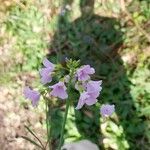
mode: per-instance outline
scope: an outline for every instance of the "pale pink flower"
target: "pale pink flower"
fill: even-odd
[[[106,117],[112,115],[112,114],[115,110],[115,105],[114,105],[104,104],[106,105],[102,105],[101,109],[100,107],[100,112],[103,117]]]
[[[90,77],[89,75],[91,75],[95,73],[95,72],[94,68],[90,67],[90,65],[83,65],[85,66],[81,66],[77,71],[77,77],[79,81],[85,81],[91,78]]]
[[[34,107],[37,106],[38,103],[40,98],[40,93],[37,91],[32,90],[28,87],[25,87],[24,91],[23,92],[23,93],[25,97],[26,98],[31,100],[32,104]]]
[[[67,89],[64,83],[65,82],[59,82],[54,85],[52,86],[48,86],[53,89],[52,90],[50,93],[50,95],[55,96],[53,97],[57,97],[63,99],[67,99],[68,97],[67,90],[66,92]]]
[[[46,66],[40,70],[41,80],[42,84],[46,84],[52,81],[52,79],[51,75],[55,67],[55,65],[50,62],[46,57],[43,61],[43,65]]]
[[[78,103],[76,109],[81,109],[82,108],[84,104],[86,104],[90,106],[96,103],[97,101],[98,100],[89,93],[84,91],[85,92],[81,93]]]
[[[94,81],[90,80],[86,85],[86,88],[87,92],[93,95],[93,98],[95,96],[97,98],[99,96],[100,92],[102,89],[101,85],[102,83],[101,79],[100,81]]]

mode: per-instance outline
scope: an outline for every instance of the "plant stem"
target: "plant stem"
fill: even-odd
[[[50,124],[51,122],[51,117],[50,114],[48,118],[50,119],[48,119],[49,123],[49,129],[48,140],[49,146],[49,150],[53,149],[52,148],[51,145],[52,147],[51,142],[51,131],[52,129]],[[50,111],[50,106],[48,104],[48,115]]]
[[[50,138],[51,134],[51,129],[50,125],[51,119],[49,117],[49,111],[50,111],[47,97],[45,96],[44,96],[46,107],[46,121],[47,135],[47,142],[45,146],[45,150],[47,146],[48,143],[49,147],[49,150],[51,150],[51,142]]]
[[[63,143],[63,139],[65,127],[66,122],[69,108],[70,101],[69,100],[69,95],[68,98],[66,101],[67,105],[66,103],[65,115],[63,121],[62,127],[61,130],[60,139],[59,143],[58,150],[61,150],[61,147]],[[71,86],[71,82],[73,74],[74,73],[71,73],[70,78],[68,85],[68,96],[70,91]]]
[[[63,121],[61,132],[60,141],[59,143],[58,150],[61,150],[61,147],[63,142],[63,138],[65,126],[67,118],[69,107],[69,99],[67,99],[67,103],[66,107],[65,114]]]

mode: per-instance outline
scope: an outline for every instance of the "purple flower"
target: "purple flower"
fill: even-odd
[[[82,108],[84,104],[86,104],[90,106],[96,103],[97,101],[98,100],[94,97],[92,97],[94,96],[89,93],[85,91],[82,93],[81,93],[78,103],[76,109],[81,109]]]
[[[51,72],[52,71],[48,68],[43,68],[40,70],[41,80],[42,84],[44,84],[48,83],[52,81]]]
[[[23,92],[26,99],[30,99],[32,102],[33,107],[37,106],[38,102],[40,98],[40,93],[36,91],[32,90],[28,87],[25,87],[24,91]]]
[[[68,98],[68,95],[66,91],[67,89],[64,83],[65,82],[59,82],[54,85],[49,87],[53,89],[50,94],[50,95],[61,98],[61,99],[65,99]]]
[[[43,66],[44,64],[45,68],[43,68],[40,70],[41,80],[42,84],[44,84],[48,83],[52,81],[52,77],[51,76],[53,69],[54,71],[55,65],[50,62],[46,57],[43,61]]]
[[[109,116],[112,115],[112,114],[115,110],[115,105],[111,105],[107,104],[106,105],[102,105],[101,109],[100,107],[100,112],[103,117]]]
[[[46,58],[44,58],[43,63],[43,65],[47,68],[49,68],[53,71],[55,67],[56,66],[52,63]]]
[[[100,81],[94,81],[90,80],[86,85],[86,88],[87,92],[93,95],[93,97],[97,97],[96,98],[99,96],[100,92],[102,89],[101,85],[102,83],[101,79]]]
[[[102,88],[101,86],[102,82],[103,81],[93,81],[89,80],[91,81],[86,82],[88,83],[84,82],[80,85],[79,86],[76,82],[75,87],[77,90],[80,90],[80,86],[82,86],[81,89],[83,88],[83,90],[87,90],[85,91],[82,93],[81,93],[76,109],[78,109],[82,108],[84,104],[86,104],[90,106],[91,105],[95,104],[97,102],[97,98],[99,95]]]
[[[90,65],[85,65],[81,67],[77,70],[77,76],[79,81],[85,81],[89,79],[91,77],[89,75],[96,73],[95,72],[94,68],[91,68]]]

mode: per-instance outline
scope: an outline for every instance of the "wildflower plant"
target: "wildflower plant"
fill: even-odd
[[[50,110],[49,106],[50,101],[53,97],[61,100],[65,100],[66,102],[66,108],[61,130],[59,143],[58,148],[58,150],[60,150],[62,146],[63,142],[64,131],[66,122],[71,99],[70,92],[71,87],[75,88],[80,94],[79,99],[76,103],[75,109],[77,110],[81,109],[84,105],[86,105],[90,106],[95,104],[98,100],[98,98],[102,89],[102,80],[96,81],[91,80],[91,75],[95,74],[95,69],[90,66],[91,65],[86,65],[80,66],[80,61],[73,61],[72,59],[68,60],[67,58],[66,62],[66,66],[65,67],[60,64],[54,64],[50,62],[46,57],[43,61],[43,65],[44,67],[40,69],[39,74],[40,72],[41,82],[43,84],[43,88],[38,91],[33,90],[29,87],[25,87],[24,92],[24,96],[32,102],[33,107],[37,106],[41,96],[42,96],[45,101],[46,107],[46,113],[47,135],[47,141],[45,147],[44,145],[31,130],[27,127],[26,127],[31,134],[37,139],[39,143],[36,142],[26,137],[23,137],[27,140],[31,142],[40,148],[44,150],[48,149],[47,148],[47,145],[49,145],[49,149],[51,149],[50,136],[51,138],[50,132],[51,134],[50,122],[49,118],[48,113]],[[113,105],[106,104],[101,106],[100,111],[102,117],[107,117],[111,115],[115,110],[115,106]],[[55,81],[52,80],[55,78]],[[64,74],[61,73],[63,72]],[[48,96],[49,98],[46,97]]]

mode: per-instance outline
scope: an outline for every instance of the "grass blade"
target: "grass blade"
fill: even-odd
[[[36,146],[42,149],[43,150],[43,147],[40,146],[42,145],[40,145],[31,139],[25,136],[21,136],[22,138],[30,142]]]
[[[44,147],[44,146],[40,140],[36,135],[30,128],[25,125],[25,128],[38,140],[42,147],[43,149]]]

